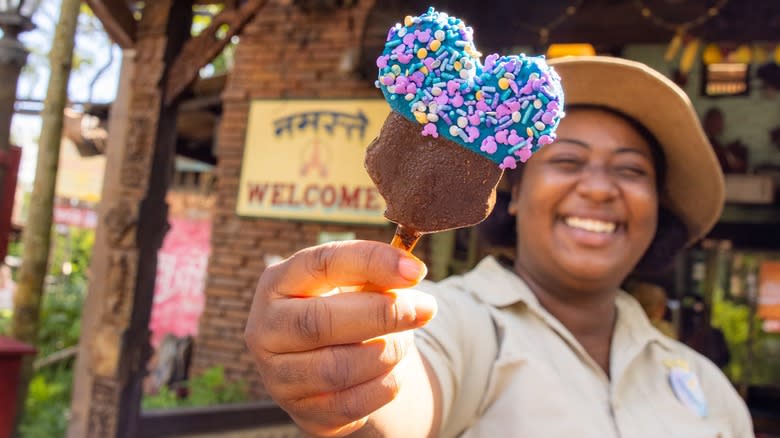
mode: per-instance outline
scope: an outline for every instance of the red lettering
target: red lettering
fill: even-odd
[[[272,194],[271,203],[273,206],[277,206],[286,203],[282,198],[283,191],[282,191],[285,186],[277,183],[272,186]]]
[[[289,191],[289,205],[293,207],[297,207],[301,205],[301,201],[296,197],[296,184],[290,184],[288,185]]]
[[[316,195],[318,191],[318,187],[315,185],[308,185],[304,192],[304,202],[307,207],[313,207],[316,203]]]
[[[321,202],[324,207],[332,207],[335,203],[337,195],[336,189],[331,185],[327,185],[323,187],[321,192],[320,199]]]
[[[247,196],[250,203],[266,203],[271,206],[278,207],[336,208],[345,210],[360,211],[379,211],[382,207],[381,196],[375,187],[327,184],[321,185],[314,183],[303,186],[293,183],[271,182],[273,183],[247,183],[248,191]]]
[[[349,187],[345,186],[341,186],[341,197],[339,205],[339,208],[346,208],[359,209],[360,205],[360,201],[361,187],[355,187],[350,194]]]
[[[378,198],[378,194],[377,189],[373,187],[370,187],[365,190],[366,195],[365,196],[365,201],[364,208],[367,210],[378,210],[382,207],[379,202],[377,202]]]
[[[262,203],[268,186],[267,184],[259,184],[249,183],[248,186],[249,193],[248,195],[248,199],[250,203],[255,202]]]

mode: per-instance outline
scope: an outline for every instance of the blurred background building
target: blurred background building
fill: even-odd
[[[389,109],[374,86],[377,55],[381,52],[388,28],[404,16],[421,14],[430,4],[409,0],[319,0],[131,1],[88,0],[89,5],[123,54],[116,100],[110,104],[81,106],[68,113],[60,163],[55,220],[63,231],[74,227],[96,229],[72,408],[70,436],[159,436],[257,427],[286,421],[284,414],[263,402],[229,410],[167,415],[140,410],[140,399],[219,367],[227,382],[240,382],[250,400],[264,399],[263,389],[241,336],[257,278],[267,265],[306,246],[329,240],[357,238],[389,241],[394,227],[382,220],[383,205],[359,163]],[[758,432],[780,437],[780,209],[780,3],[775,0],[553,0],[541,2],[449,0],[432,5],[464,19],[473,29],[481,53],[604,54],[645,62],[678,83],[692,100],[727,175],[727,204],[719,223],[707,238],[682,254],[668,273],[638,280],[660,286],[667,296],[663,318],[679,338],[717,360],[751,406]],[[431,279],[469,270],[484,254],[507,254],[483,244],[472,229],[427,236],[416,251],[429,264]],[[24,206],[20,200],[15,221],[18,230],[24,226]]]

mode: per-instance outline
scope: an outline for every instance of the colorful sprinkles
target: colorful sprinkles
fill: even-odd
[[[501,169],[515,169],[518,161],[524,162],[541,147],[555,140],[555,130],[563,115],[563,95],[558,74],[547,65],[543,57],[529,57],[523,54],[510,56],[488,55],[483,66],[473,41],[473,30],[460,19],[430,8],[427,12],[417,17],[408,16],[389,30],[384,51],[376,60],[379,73],[376,83],[393,109],[405,117],[422,125],[422,135],[435,137],[442,136],[490,159],[498,164]]]

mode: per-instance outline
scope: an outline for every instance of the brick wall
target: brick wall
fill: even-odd
[[[354,8],[320,14],[308,14],[300,12],[283,0],[276,0],[269,3],[243,31],[236,53],[235,65],[223,95],[223,116],[219,130],[216,204],[213,218],[212,253],[209,264],[205,307],[196,344],[192,372],[199,373],[213,365],[223,365],[230,379],[243,379],[249,382],[254,393],[262,394],[255,368],[243,341],[243,330],[257,278],[265,267],[264,258],[269,255],[287,256],[304,247],[316,244],[319,232],[353,231],[358,238],[389,242],[393,233],[393,226],[367,226],[303,222],[239,217],[235,212],[250,100],[258,98],[318,97],[325,98],[377,98],[379,92],[373,86],[373,80],[361,80],[358,74],[340,72],[339,67],[344,51],[359,49],[365,20],[374,1],[360,1]],[[417,252],[424,259],[427,252],[425,238]]]

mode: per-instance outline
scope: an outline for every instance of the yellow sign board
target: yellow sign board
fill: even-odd
[[[251,102],[236,213],[243,216],[295,219],[337,222],[386,224],[383,214],[386,205],[366,172],[363,162],[366,147],[377,135],[391,108],[383,99],[366,99],[362,100],[258,100]]]
[[[105,169],[105,155],[98,155],[90,157],[82,157],[73,142],[66,138],[62,138],[56,187],[56,196],[64,198],[73,199],[96,204],[100,199]]]

